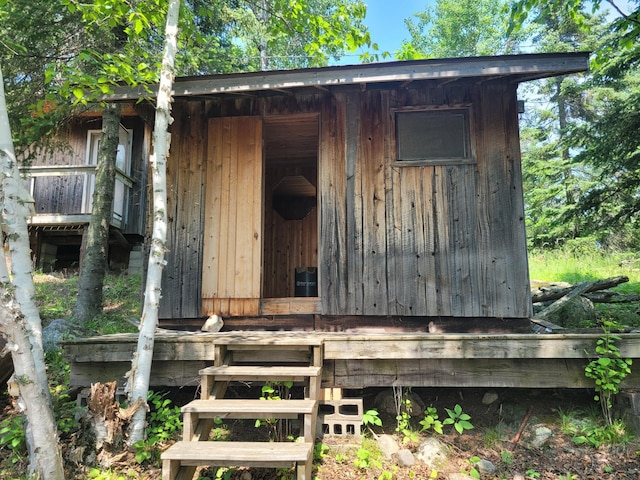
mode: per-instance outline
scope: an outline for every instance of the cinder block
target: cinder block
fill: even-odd
[[[363,400],[354,398],[347,398],[340,400],[321,400],[319,403],[317,429],[317,436],[322,437],[326,435],[332,436],[351,437],[359,440],[361,436],[363,413]]]
[[[627,410],[632,414],[637,416],[640,415],[640,392],[630,391],[623,391],[619,392],[616,398],[616,404],[619,409]]]

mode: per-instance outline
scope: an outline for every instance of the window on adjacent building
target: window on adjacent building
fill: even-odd
[[[398,162],[410,164],[448,164],[473,163],[469,130],[469,110],[465,108],[458,109],[436,110],[418,110],[396,111],[395,115],[396,129],[397,158]]]

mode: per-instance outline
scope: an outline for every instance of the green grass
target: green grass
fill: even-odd
[[[616,252],[598,248],[594,245],[583,244],[570,244],[558,249],[548,250],[535,250],[529,253],[530,279],[551,282],[566,282],[572,284],[588,281],[600,280],[612,277],[625,276],[629,278],[629,282],[618,285],[614,290],[622,294],[633,294],[640,295],[640,255],[633,252]],[[633,326],[640,326],[640,317],[637,312],[639,307],[637,302],[616,304],[596,304],[596,313],[599,318],[611,318],[624,325]]]
[[[139,319],[141,304],[141,284],[142,280],[140,275],[106,275],[103,290],[103,312],[91,321],[87,327],[97,334],[106,334],[136,331],[135,327],[125,320],[128,318]],[[36,293],[36,300],[44,325],[54,319],[69,317],[75,304],[78,288],[78,275],[64,276],[60,274],[49,274],[37,273],[33,276]]]

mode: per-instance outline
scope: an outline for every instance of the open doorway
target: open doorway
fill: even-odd
[[[319,124],[317,115],[284,115],[265,117],[263,127],[265,170],[263,281],[262,290],[264,298],[282,298],[298,296],[317,297],[318,277],[318,202],[317,197]]]

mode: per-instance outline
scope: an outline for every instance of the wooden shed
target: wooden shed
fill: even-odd
[[[361,329],[436,331],[527,331],[531,311],[519,142],[517,86],[524,81],[585,71],[589,66],[586,52],[426,60],[181,78],[175,81],[170,157],[168,163],[169,237],[160,316],[165,325],[199,325],[205,317],[215,314],[224,318],[226,329],[286,329],[348,331]],[[113,101],[137,101],[145,92],[122,88],[109,98]]]
[[[98,148],[102,135],[102,124],[100,110],[84,112],[64,125],[54,143],[56,148],[40,151],[22,170],[27,180],[28,187],[35,201],[35,213],[29,221],[30,241],[36,267],[46,271],[70,267],[77,268],[80,260],[83,242],[91,216]],[[150,129],[141,118],[143,109],[135,110],[127,106],[123,108],[116,165],[116,179],[114,187],[114,199],[110,224],[110,240],[109,259],[111,264],[126,268],[128,263],[130,250],[143,242],[146,228],[146,198],[148,161],[150,145]],[[139,248],[139,263],[141,268],[142,248]]]

